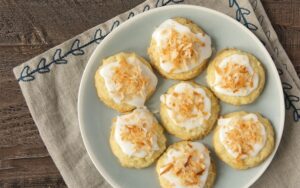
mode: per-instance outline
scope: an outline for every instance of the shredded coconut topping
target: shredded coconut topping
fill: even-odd
[[[176,120],[179,122],[185,121],[187,119],[193,118],[201,116],[204,116],[208,114],[208,112],[204,111],[204,96],[203,96],[199,93],[192,90],[186,90],[186,92],[174,92],[169,95],[173,98],[172,99],[168,105],[167,103],[167,108],[176,112],[178,112],[178,116],[176,116]]]
[[[141,67],[139,66],[134,66],[134,65],[127,62],[125,57],[121,57],[119,60],[119,66],[115,67],[114,69],[114,73],[112,77],[112,80],[116,86],[116,90],[112,92],[118,95],[123,101],[125,98],[130,99],[135,96],[139,95],[145,98],[146,96],[146,87],[151,86],[149,78],[145,77],[142,73]]]
[[[245,65],[238,64],[234,62],[228,62],[226,66],[223,68],[218,67],[220,66],[215,66],[216,70],[217,73],[221,76],[220,87],[224,88],[225,89],[229,89],[233,91],[233,94],[237,92],[241,89],[247,88],[248,87],[253,88],[254,84],[253,83],[253,78],[254,74],[250,74],[250,73]]]
[[[231,148],[231,150],[238,154],[237,159],[241,158],[245,156],[246,155],[247,156],[252,152],[254,148],[253,146],[256,144],[262,144],[263,142],[263,136],[261,132],[261,123],[258,121],[252,120],[254,119],[246,120],[238,119],[234,124],[233,128],[227,131],[226,133],[226,137],[225,141],[227,145]]]
[[[200,180],[199,176],[201,176],[205,170],[206,168],[204,161],[204,155],[192,147],[192,145],[188,144],[188,147],[184,148],[182,155],[177,156],[173,157],[172,161],[171,162],[166,164],[162,167],[163,169],[160,173],[160,175],[162,175],[168,172],[169,172],[176,175],[176,176],[180,178],[181,184],[185,186],[191,186],[200,184]]]
[[[150,153],[152,151],[153,143],[154,142],[153,137],[155,136],[154,125],[150,125],[152,126],[150,128],[145,121],[146,120],[141,119],[136,123],[138,124],[131,124],[125,125],[122,129],[121,134],[121,138],[122,140],[131,142],[134,146],[135,151],[144,151],[148,153]]]
[[[162,63],[167,62],[171,62],[174,66],[172,70],[171,71],[178,68],[187,67],[187,65],[192,63],[196,61],[196,59],[198,59],[200,54],[198,53],[196,49],[200,47],[204,47],[205,43],[201,42],[198,38],[191,33],[180,33],[174,29],[167,29],[162,32],[170,32],[170,37],[169,37],[167,42],[165,45],[161,46],[160,52],[161,52]]]

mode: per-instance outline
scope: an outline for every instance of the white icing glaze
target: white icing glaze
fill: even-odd
[[[220,133],[219,135],[220,141],[223,145],[228,153],[235,158],[237,158],[239,154],[231,149],[225,141],[226,139],[226,133],[231,130],[235,127],[234,124],[235,118],[220,118],[218,121],[218,125],[221,126]],[[266,141],[266,131],[263,125],[259,122],[261,135],[262,135],[263,139],[262,143],[254,143],[256,144],[252,145],[253,149],[250,153],[250,156],[254,157],[255,156],[259,153],[264,146]],[[259,121],[257,115],[252,113],[244,116],[242,118],[243,121],[254,120],[255,122]],[[242,158],[243,159],[247,157],[247,155],[243,155]]]
[[[235,92],[228,88],[224,88],[219,85],[222,80],[222,78],[216,71],[215,74],[215,80],[213,84],[214,89],[219,93],[224,94],[230,96],[246,96],[250,94],[251,92],[257,88],[259,79],[258,75],[254,71],[250,64],[248,56],[244,55],[243,55],[236,54],[232,55],[223,59],[218,65],[221,69],[226,67],[229,62],[233,62],[236,64],[245,66],[250,75],[253,75],[253,87],[247,86],[249,87],[242,88]]]
[[[144,131],[148,131],[152,128],[153,124],[156,120],[150,112],[144,107],[142,108],[138,108],[136,109],[132,112],[128,114],[123,115],[116,118],[115,127],[115,132],[114,137],[116,141],[116,142],[120,147],[123,152],[129,156],[135,156],[133,157],[143,158],[147,156],[148,155],[147,151],[146,151],[142,149],[141,150],[137,150],[136,151],[135,146],[132,142],[125,140],[122,139],[122,132],[125,131],[125,126],[131,125],[132,126],[137,126],[143,128]],[[158,142],[157,139],[157,135],[153,135],[151,139],[152,145],[151,152],[153,152],[159,150]],[[143,127],[143,125],[144,124],[147,126]]]
[[[203,112],[198,110],[195,106],[194,106],[192,114],[196,116],[196,117],[185,119],[184,121],[180,120],[178,120],[183,118],[178,109],[172,107],[172,105],[171,105],[177,98],[172,95],[172,93],[162,95],[160,99],[168,108],[167,109],[167,113],[170,118],[173,122],[179,126],[184,127],[187,129],[191,129],[202,126],[204,122],[204,120],[208,120],[210,118],[211,114],[211,103],[210,99],[202,88],[196,87],[188,83],[184,82],[183,82],[176,85],[173,92],[180,93],[187,93],[191,92],[191,93],[195,92],[203,96],[204,98],[204,112],[208,113],[207,114],[203,114]]]
[[[206,183],[208,176],[209,170],[211,163],[211,161],[210,156],[208,151],[202,143],[198,142],[191,142],[192,148],[198,151],[198,154],[202,154],[204,158],[205,169],[204,171],[199,177],[200,180],[198,185],[194,185],[190,186],[182,185],[180,177],[179,177],[171,171],[169,171],[161,175],[163,179],[164,178],[172,184],[174,188],[203,188]],[[182,151],[181,150],[169,149],[167,152],[167,157],[164,162],[162,166],[166,165],[169,163],[177,163],[174,160],[175,157],[179,157],[184,155]],[[194,161],[199,160],[199,155],[195,158],[193,158]],[[160,171],[160,173],[164,171],[164,168],[160,168],[159,173]]]
[[[114,62],[105,65],[100,69],[99,73],[103,78],[105,82],[105,85],[111,98],[118,104],[122,103],[122,99],[119,95],[117,95],[115,91],[117,90],[118,86],[117,84],[112,81],[112,78],[115,73],[114,74],[114,69],[120,65],[118,60]],[[138,67],[141,71],[144,76],[150,80],[150,86],[154,88],[156,87],[158,81],[157,78],[153,72],[144,64],[137,58],[133,57],[135,56],[131,56],[125,59],[128,63]],[[138,107],[144,106],[144,105],[146,98],[147,92],[149,89],[149,87],[144,87],[142,91],[134,96],[133,96],[129,99],[125,97],[123,101],[124,102],[130,105]]]
[[[179,73],[186,72],[192,69],[201,64],[205,60],[210,57],[212,53],[211,44],[211,39],[208,35],[204,35],[200,33],[195,34],[187,27],[171,19],[169,19],[165,21],[157,28],[156,29],[152,35],[152,37],[156,42],[158,48],[163,48],[169,39],[170,35],[170,31],[173,29],[182,34],[187,34],[191,36],[196,36],[199,40],[205,44],[205,46],[204,47],[197,45],[195,51],[199,54],[199,58],[193,63],[186,64],[186,65],[179,68],[174,69],[174,65],[173,63],[165,59],[160,56],[160,65],[163,70],[170,73],[173,68],[174,70],[173,73]]]

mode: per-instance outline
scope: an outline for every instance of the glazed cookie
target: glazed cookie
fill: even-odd
[[[177,80],[187,80],[193,78],[197,76],[203,71],[206,66],[207,60],[212,55],[211,41],[210,37],[197,25],[191,21],[187,19],[183,18],[176,18],[172,19],[169,19],[165,21],[154,30],[148,51],[152,63],[156,68],[164,77]]]
[[[214,164],[210,157],[209,151],[201,142],[195,142],[183,141],[174,144],[168,147],[167,151],[160,157],[157,163],[156,169],[159,179],[161,187],[166,188],[180,187],[193,188],[210,188],[213,186],[216,175],[216,169]]]
[[[108,106],[120,112],[127,112],[132,110],[137,107],[143,106],[147,98],[149,98],[155,90],[157,83],[157,78],[153,72],[151,66],[146,60],[139,56],[134,53],[119,53],[103,60],[102,64],[96,72],[95,77],[95,83],[98,95],[101,100]]]
[[[207,82],[210,87],[218,98],[225,102],[235,105],[239,105],[252,103],[261,93],[264,87],[265,81],[265,73],[263,68],[261,64],[257,58],[250,54],[236,49],[225,49],[217,54],[216,56],[209,65],[207,71]]]
[[[234,112],[226,115],[218,120],[217,126],[214,132],[213,140],[213,144],[216,152],[219,157],[226,163],[232,167],[238,169],[245,169],[253,167],[259,165],[263,161],[270,155],[274,148],[274,133],[273,128],[271,124],[268,120],[257,113],[238,112]]]
[[[213,129],[214,124],[218,117],[220,109],[219,105],[218,100],[213,94],[210,90],[203,86],[198,85],[194,82],[181,82],[170,87],[166,94],[161,95],[160,113],[161,119],[166,130],[172,134],[184,140],[190,140],[201,139],[209,133]]]
[[[150,165],[162,154],[166,147],[166,139],[163,133],[163,130],[153,115],[144,107],[142,108],[137,108],[131,113],[119,116],[113,119],[113,123],[110,136],[110,145],[113,152],[123,167],[136,168],[142,168],[146,167]]]

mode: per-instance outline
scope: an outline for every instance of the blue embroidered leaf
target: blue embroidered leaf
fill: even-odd
[[[95,41],[98,45],[103,38],[102,34],[102,30],[101,29],[97,29],[95,32],[93,40],[95,40]]]
[[[120,23],[117,19],[116,22],[115,20],[110,30],[111,31],[120,25]]]
[[[270,31],[267,31],[266,34],[267,37],[270,41],[270,33],[271,35]]]
[[[46,59],[44,58],[42,58],[38,64],[37,69],[38,73],[46,73],[50,72],[50,70],[48,66],[46,64]]]
[[[157,0],[155,6],[156,7],[160,6],[158,5],[160,1],[161,0]]]
[[[293,87],[289,84],[285,82],[282,82],[285,102],[285,106],[287,110],[290,109],[294,110],[293,111],[293,115],[294,121],[299,121],[300,119],[300,109],[297,109],[297,106],[296,108],[295,103],[297,103],[300,101],[300,97],[293,95],[291,95],[287,94],[287,90],[293,89],[291,88]]]
[[[264,16],[262,15],[261,14],[258,18],[259,24],[260,22],[261,26],[264,20]]]
[[[171,0],[162,0],[162,4],[160,5],[164,6],[168,4],[168,2],[169,4]]]
[[[157,0],[156,5],[155,3],[155,7],[164,6],[165,6],[171,3],[177,4],[185,1],[183,0],[162,0],[160,4],[160,0]]]
[[[259,28],[257,26],[251,23],[247,23],[245,24],[247,28],[253,31],[255,31]]]
[[[27,81],[25,82],[31,81],[35,79],[35,77],[31,75],[29,71],[30,71],[30,67],[29,66],[25,66],[21,72],[20,77],[18,80]]]
[[[53,62],[56,64],[67,64],[67,60],[63,59],[61,55],[61,51],[63,51],[61,49],[57,49],[54,54],[52,60],[53,58]]]
[[[132,12],[130,12],[127,19],[129,19],[135,16],[136,15]]]
[[[143,12],[150,10],[150,6],[149,5],[145,5],[144,10],[143,8]]]
[[[240,22],[241,20],[242,15],[240,11],[238,10],[240,9],[236,10],[236,20]]]
[[[71,47],[71,53],[76,56],[81,55],[85,54],[84,53],[83,49],[82,51],[80,47],[80,43],[79,39],[76,39],[73,43]]]
[[[292,86],[289,84],[285,82],[282,82],[282,85],[284,90],[288,90],[292,89]]]
[[[250,10],[243,8],[238,9],[240,10],[241,14],[245,15],[249,15],[250,14]]]
[[[176,3],[174,4],[184,2],[184,0],[171,0],[172,3]],[[167,2],[167,4],[171,2],[169,0],[169,2]]]
[[[276,47],[273,49],[276,55],[276,58],[279,54],[279,51],[277,47]]]
[[[243,24],[249,29],[253,31],[257,30],[259,28],[253,24],[248,22],[247,18],[245,17],[251,13],[252,12],[248,9],[241,7],[240,6],[236,0],[229,0],[229,6],[232,7],[235,5],[236,7],[236,20],[242,23]]]
[[[289,95],[288,97],[289,101],[294,102],[298,102],[299,101],[299,97],[293,95]]]
[[[288,109],[290,108],[290,103],[287,96],[285,95],[284,99],[285,103],[285,108]]]
[[[229,0],[229,7],[233,7],[236,2],[234,1],[236,0]]]
[[[257,6],[257,0],[253,0],[249,2],[252,4],[253,10],[256,10]]]
[[[298,110],[294,110],[293,115],[295,121],[299,121],[300,119],[300,109],[296,109]]]

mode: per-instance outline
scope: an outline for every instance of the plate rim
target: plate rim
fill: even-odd
[[[102,46],[103,46],[117,33],[124,27],[128,27],[128,26],[136,21],[136,20],[141,19],[145,16],[158,12],[173,9],[198,9],[196,10],[207,12],[223,17],[229,21],[236,25],[242,30],[248,34],[262,49],[268,60],[272,62],[271,64],[272,72],[276,72],[275,81],[282,89],[282,84],[277,69],[273,60],[271,56],[265,47],[258,38],[258,37],[242,24],[233,18],[221,12],[205,7],[194,5],[188,5],[171,5],[160,7],[155,8],[145,12],[143,12],[127,20],[122,23],[116,28],[109,33],[94,50],[91,55],[84,69],[80,82],[78,93],[77,108],[79,124],[79,127],[84,146],[93,164],[99,172],[103,177],[112,187],[117,188],[121,187],[107,172],[101,163],[97,159],[93,152],[92,148],[88,142],[88,137],[85,132],[82,114],[82,108],[81,108],[83,101],[82,97],[85,85],[84,84],[85,80],[87,80],[87,73],[93,63],[97,52],[101,50]],[[279,140],[272,153],[268,158],[270,159],[253,178],[249,179],[249,183],[243,186],[245,187],[249,187],[255,183],[262,175],[270,165],[273,160],[282,139],[285,123],[285,118],[284,97],[283,90],[281,90],[280,94],[280,106],[282,106],[280,114],[282,118],[279,124],[282,129],[281,131],[276,133],[280,136],[274,139]]]

